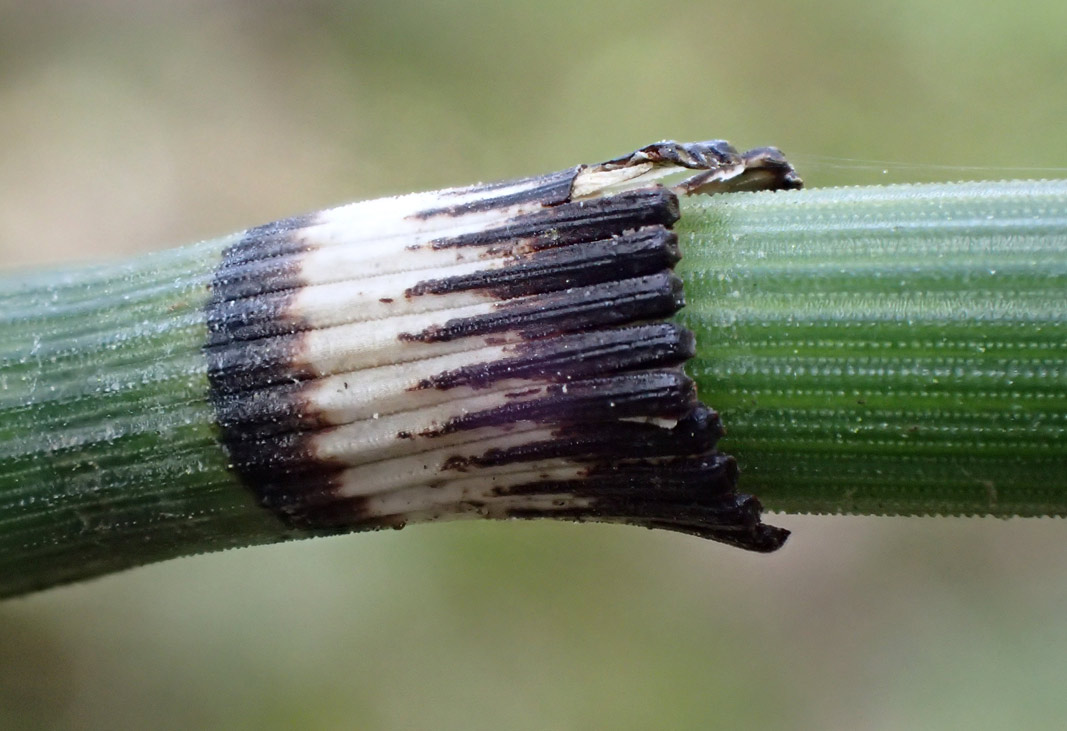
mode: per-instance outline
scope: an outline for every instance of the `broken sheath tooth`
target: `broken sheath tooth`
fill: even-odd
[[[599,193],[616,186],[663,177],[686,169],[699,171],[672,187],[676,193],[688,195],[753,190],[797,189],[803,186],[802,181],[780,150],[772,147],[755,148],[742,154],[724,140],[687,143],[664,141],[654,143],[627,155],[580,169],[572,191],[576,197]]]
[[[610,161],[531,178],[359,203],[248,230],[226,251],[212,283],[206,351],[215,409],[233,468],[262,504],[295,528],[312,532],[359,530],[465,517],[547,518],[624,523],[681,531],[757,551],[776,550],[789,533],[761,523],[759,501],[736,491],[737,465],[714,447],[723,430],[716,413],[699,401],[682,365],[693,353],[693,335],[666,319],[685,304],[681,284],[671,271],[680,256],[671,227],[679,217],[676,194],[799,187],[802,181],[774,147],[739,153],[723,140],[697,143],[659,142]],[[681,169],[698,171],[670,189],[651,182]]]

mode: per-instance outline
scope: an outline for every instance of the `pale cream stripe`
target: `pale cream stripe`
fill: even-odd
[[[467,470],[445,469],[449,459],[456,457],[480,457],[492,448],[503,449],[554,439],[552,430],[543,428],[426,452],[347,468],[341,475],[342,488],[339,493],[346,497],[375,494],[416,486],[481,476],[502,475],[523,472],[538,474],[560,468],[581,466],[574,460],[562,457],[481,467],[472,465]]]
[[[504,406],[543,398],[547,389],[545,385],[533,384],[519,395],[507,396],[508,392],[495,392],[447,402],[415,411],[405,411],[380,417],[362,420],[322,430],[309,439],[316,459],[353,466],[400,454],[423,451],[448,444],[469,442],[506,431],[518,431],[522,427],[512,428],[513,424],[526,424],[526,429],[539,427],[531,422],[516,421],[482,428],[466,429],[437,436],[420,436],[420,432],[441,428],[454,418]],[[410,434],[410,438],[397,438],[400,432]]]
[[[470,306],[501,299],[485,290],[471,290],[439,295],[431,294],[407,296],[406,291],[423,281],[470,274],[475,272],[498,270],[510,262],[503,259],[483,260],[432,270],[408,271],[381,276],[366,276],[325,284],[311,283],[295,291],[287,310],[287,317],[318,328],[353,322],[376,320],[425,312]],[[422,252],[407,252],[404,256],[417,257]]]
[[[475,203],[512,192],[527,190],[535,186],[520,188],[483,191],[458,198],[435,192],[359,202],[320,212],[310,226],[294,231],[294,239],[310,247],[323,248],[345,244],[374,242],[384,249],[400,251],[408,246],[425,244],[436,239],[483,231],[501,225],[512,218],[542,210],[544,206],[536,201],[458,213],[441,213],[429,216],[419,215],[431,210],[460,205],[465,202]]]
[[[427,406],[479,394],[519,387],[529,381],[516,379],[496,382],[485,388],[475,388],[460,386],[450,389],[427,388],[414,390],[421,380],[455,369],[515,357],[506,346],[493,346],[480,349],[410,362],[335,374],[310,381],[300,396],[307,400],[309,410],[319,414],[330,424],[339,424]]]
[[[498,489],[542,480],[561,481],[581,479],[582,470],[578,466],[560,468],[547,473],[542,477],[540,473],[518,473],[493,477],[473,477],[450,482],[440,487],[421,486],[366,497],[362,507],[368,517],[383,517],[397,515],[409,516],[414,521],[418,513],[427,512],[431,513],[436,509],[453,510],[457,504],[469,501],[486,501],[485,512],[478,512],[484,517],[506,517],[507,509],[537,507],[543,509],[589,507],[592,500],[575,498],[571,493],[505,496],[493,494]],[[567,501],[567,506],[560,506],[559,501]]]
[[[519,243],[500,249],[496,246],[469,246],[435,249],[431,248],[388,250],[373,242],[364,242],[324,249],[310,251],[300,257],[299,272],[301,280],[310,284],[322,284],[346,280],[356,280],[403,272],[427,272],[434,275],[437,269],[462,265],[466,263],[485,262],[499,259],[521,250]]]
[[[402,341],[398,337],[400,333],[416,334],[429,327],[441,325],[453,318],[467,318],[494,312],[494,304],[486,303],[443,311],[414,314],[378,321],[359,322],[311,330],[303,333],[300,352],[294,355],[293,362],[297,369],[306,368],[319,376],[467,351],[492,345],[520,342],[522,337],[513,330],[487,335],[460,338],[448,341],[434,342]]]

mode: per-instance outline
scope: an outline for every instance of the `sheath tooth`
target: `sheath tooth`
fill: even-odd
[[[606,372],[617,372],[680,364],[693,355],[692,334],[674,324],[660,323],[538,339],[507,346],[494,346],[432,358],[336,374],[300,382],[290,382],[218,396],[216,404],[220,425],[247,434],[266,434],[344,424],[363,419],[374,419],[404,411],[417,410],[491,391],[518,390],[531,383],[566,383]]]
[[[724,431],[716,413],[701,403],[682,365],[695,354],[692,334],[667,320],[685,303],[681,283],[672,271],[680,256],[672,227],[679,215],[676,193],[800,185],[779,151],[765,147],[742,154],[723,141],[698,143],[661,142],[607,162],[503,183],[472,186],[352,204],[251,229],[235,240],[215,274],[207,312],[208,336],[205,350],[219,427],[234,470],[267,508],[294,529],[318,532],[395,527],[411,522],[474,517],[586,520],[668,528],[763,552],[781,546],[787,532],[761,524],[758,500],[736,492],[737,464],[715,448]],[[649,183],[681,169],[693,173],[672,189]]]
[[[225,308],[220,308],[211,323],[216,332],[224,332],[229,339],[250,340],[293,332],[297,328],[311,329],[496,303],[525,295],[533,295],[659,272],[675,264],[679,257],[675,235],[659,225],[609,239],[438,268],[430,274],[420,270],[257,293],[230,300]]]

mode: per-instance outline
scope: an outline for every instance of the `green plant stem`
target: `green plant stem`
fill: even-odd
[[[738,457],[742,488],[776,511],[900,514],[1064,515],[1067,507],[1067,182],[1017,182],[818,190],[771,194],[736,194],[685,200],[679,231],[687,305],[678,318],[697,334],[698,355],[688,366],[704,401],[720,411],[729,433],[721,449]],[[205,310],[216,268],[232,237],[125,263],[0,281],[0,596],[12,595],[181,555],[312,535],[291,529],[260,505],[229,468],[209,390],[204,345],[208,338]]]
[[[687,307],[677,317],[697,334],[698,356],[687,365],[705,401],[720,410],[729,433],[720,446],[739,460],[742,484],[771,510],[812,513],[1067,515],[1067,181],[917,185],[744,194],[686,200],[678,232],[685,257],[677,270],[686,282]]]
[[[0,597],[182,555],[284,538],[284,530],[231,475],[218,442],[202,350],[207,332],[203,311],[213,270],[226,239],[112,266],[9,279],[0,283],[0,570]]]

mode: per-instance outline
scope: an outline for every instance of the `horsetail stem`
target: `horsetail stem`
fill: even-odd
[[[465,517],[552,517],[668,528],[763,552],[779,548],[788,533],[763,524],[754,491],[774,510],[814,512],[1063,514],[1065,503],[1067,188],[1063,183],[1015,183],[830,190],[687,197],[679,210],[676,195],[800,187],[792,168],[770,147],[739,154],[724,143],[658,143],[616,160],[522,180],[368,202],[264,225],[224,239],[113,265],[0,282],[0,595],[12,595],[189,553],[311,536]],[[686,168],[696,172],[671,188],[647,184],[654,176]],[[739,464],[716,448],[724,421]]]
[[[706,398],[720,410],[731,436],[722,443],[741,463],[745,488],[758,494],[768,507],[779,511],[884,514],[1065,515],[1067,508],[1067,182],[1017,181],[812,190],[790,195],[755,194],[687,201],[678,231],[685,258],[677,270],[686,283],[687,306],[678,319],[697,334],[698,355],[686,366]]]

